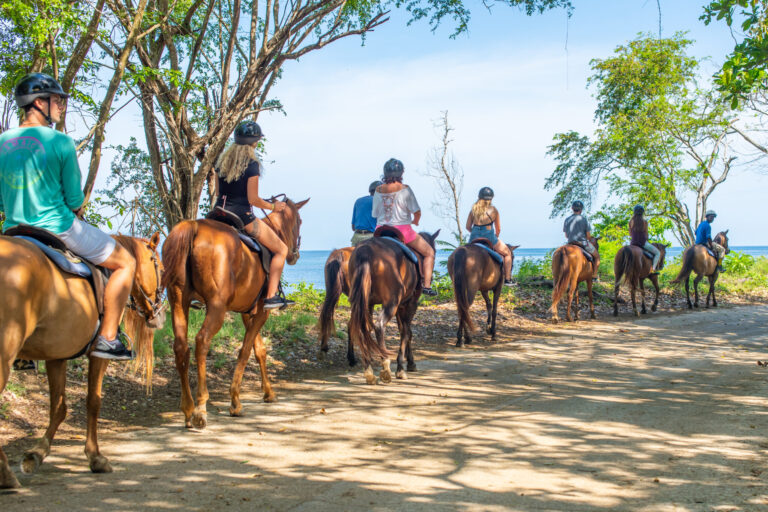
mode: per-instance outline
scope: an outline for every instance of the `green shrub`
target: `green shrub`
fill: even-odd
[[[755,258],[752,256],[746,253],[738,251],[731,251],[724,259],[723,264],[728,273],[735,275],[742,275],[747,274],[750,269],[755,265]]]
[[[316,289],[312,283],[307,283],[302,281],[293,286],[293,291],[286,296],[297,303],[294,307],[295,308],[305,311],[313,311],[320,307],[324,300],[326,292]]]

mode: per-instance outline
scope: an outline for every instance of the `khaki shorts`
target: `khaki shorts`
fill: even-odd
[[[99,265],[108,259],[113,252],[116,246],[115,240],[111,237],[97,228],[90,225],[76,218],[70,228],[58,236],[72,252],[94,264]]]
[[[351,245],[354,246],[358,245],[360,243],[373,237],[373,233],[359,233],[355,232],[351,240]]]

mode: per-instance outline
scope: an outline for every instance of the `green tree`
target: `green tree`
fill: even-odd
[[[696,83],[698,62],[685,53],[691,41],[678,34],[671,39],[640,38],[616,49],[613,57],[592,60],[593,74],[588,83],[596,88],[597,108],[595,112],[597,127],[591,138],[572,131],[556,134],[548,152],[558,164],[545,183],[546,190],[555,190],[552,215],[559,215],[574,199],[583,199],[588,205],[593,200],[601,183],[605,184],[614,203],[631,205],[637,203],[645,204],[649,218],[658,218],[670,223],[673,234],[682,245],[689,246],[694,242],[694,228],[703,218],[709,196],[728,178],[735,159],[730,150],[732,115],[718,94],[698,87]]]

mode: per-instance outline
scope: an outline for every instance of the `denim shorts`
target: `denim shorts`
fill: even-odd
[[[490,241],[492,246],[494,246],[498,243],[498,239],[492,226],[480,226],[474,225],[471,230],[470,235],[470,242],[471,242],[478,238],[485,238]]]
[[[94,264],[99,265],[108,259],[116,247],[116,243],[113,238],[92,225],[86,223],[76,218],[70,228],[62,233],[57,235],[72,252]]]

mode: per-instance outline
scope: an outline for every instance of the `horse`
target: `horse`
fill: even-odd
[[[456,346],[461,347],[472,342],[470,335],[474,327],[469,310],[475,298],[477,292],[480,291],[485,301],[487,314],[486,327],[486,333],[491,335],[491,340],[496,340],[496,327],[497,307],[504,281],[503,267],[493,259],[487,250],[475,244],[468,244],[456,248],[449,257],[447,264],[448,272],[452,280],[459,321]],[[508,245],[514,265],[514,250],[520,246]],[[493,302],[488,296],[493,291]]]
[[[575,295],[576,299],[575,320],[579,320],[579,303],[578,284],[586,280],[590,311],[590,318],[595,319],[592,289],[592,264],[588,261],[581,248],[572,244],[567,244],[560,247],[553,253],[552,260],[553,288],[551,311],[553,324],[559,322],[558,305],[563,295],[568,289],[568,296],[566,308],[566,321],[572,321],[571,312],[571,304]],[[589,240],[596,250],[595,260],[595,267],[599,266],[599,237],[590,237]]]
[[[348,267],[351,284],[349,299],[351,307],[351,314],[348,326],[349,339],[359,347],[364,366],[365,381],[370,385],[376,382],[372,367],[372,359],[374,355],[384,358],[380,376],[381,382],[391,383],[390,354],[385,345],[384,330],[391,318],[396,315],[400,336],[400,345],[397,357],[397,379],[407,379],[403,364],[406,357],[408,372],[416,371],[411,344],[412,336],[411,325],[422,291],[421,278],[417,263],[410,261],[398,245],[385,237],[374,237],[356,246],[351,254]],[[433,248],[440,229],[433,234],[419,233]],[[383,305],[377,322],[373,324],[373,308],[377,304]],[[375,329],[376,341],[371,336],[371,329]]]
[[[715,283],[719,275],[717,259],[709,254],[705,246],[699,244],[688,248],[684,252],[682,258],[682,266],[680,271],[673,283],[679,283],[684,281],[686,297],[688,308],[699,307],[699,302],[698,285],[705,275],[709,281],[709,289],[706,299],[706,307],[709,308],[710,298],[711,296],[713,307],[717,307],[717,303],[715,295]],[[728,239],[727,234],[729,230],[717,234],[713,240],[725,248],[725,254],[729,254]],[[694,282],[695,303],[691,304],[689,289],[689,275],[694,271],[697,275]]]
[[[67,360],[87,349],[99,326],[99,308],[91,286],[87,279],[62,272],[33,242],[9,236],[0,236],[0,296],[4,297],[0,311],[0,392],[6,387],[14,359],[44,360],[49,386],[50,404],[49,425],[42,438],[22,456],[21,469],[23,473],[35,472],[49,453],[55,433],[66,415],[66,374]],[[136,310],[130,315],[139,316],[148,329],[142,329],[133,342],[137,363],[143,366],[145,383],[151,382],[153,363],[153,331],[165,322],[159,283],[162,267],[156,251],[160,233],[155,233],[149,240],[120,236],[113,237],[137,259],[135,277],[130,296]],[[109,363],[107,359],[89,358],[87,397],[87,426],[85,450],[92,473],[107,473],[112,471],[109,460],[98,450],[97,427],[102,398],[102,379]],[[0,488],[17,488],[20,484],[9,466],[7,457],[0,447]]]
[[[655,288],[655,298],[651,310],[655,312],[657,308],[660,289],[658,281],[658,274],[652,272],[652,260],[644,256],[642,248],[637,246],[629,245],[621,248],[615,256],[614,267],[615,280],[614,289],[614,316],[618,316],[618,295],[621,284],[626,281],[631,289],[632,306],[635,316],[639,316],[636,305],[636,290],[639,286],[641,293],[641,313],[646,314],[644,281],[647,277]],[[660,256],[658,269],[663,270],[667,245],[660,243],[652,243],[660,252]]]
[[[249,249],[232,226],[215,220],[202,219],[182,221],[171,230],[163,246],[162,257],[166,269],[162,283],[167,290],[173,325],[175,363],[180,378],[181,394],[181,410],[185,415],[185,427],[203,429],[207,424],[207,402],[209,397],[206,380],[206,358],[212,337],[221,329],[227,311],[239,312],[246,330],[230,388],[231,405],[229,411],[231,416],[242,416],[242,406],[239,397],[242,378],[249,356],[253,350],[260,368],[264,402],[272,402],[277,399],[268,378],[266,363],[266,350],[260,332],[269,315],[269,311],[262,308],[267,278],[259,256]],[[299,257],[301,219],[298,212],[310,199],[296,203],[286,198],[286,208],[280,212],[274,212],[265,217],[265,229],[272,229],[288,248],[287,264],[294,265]],[[187,336],[190,304],[193,299],[205,303],[206,311],[202,326],[195,338],[195,355],[198,373],[196,400],[193,401],[189,380],[190,351]]]
[[[342,293],[349,297],[350,289],[348,269],[349,259],[355,247],[346,247],[332,251],[327,259],[324,267],[325,287],[325,297],[321,309],[318,325],[321,341],[321,354],[329,352],[328,339],[336,333],[336,326],[334,318],[335,309]],[[351,340],[348,335],[347,358],[350,366],[355,366],[357,362]]]

